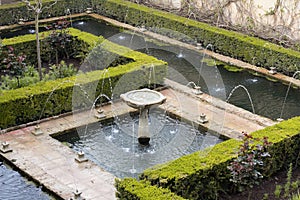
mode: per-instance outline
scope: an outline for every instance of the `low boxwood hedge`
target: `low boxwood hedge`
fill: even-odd
[[[271,67],[275,67],[280,71],[286,74],[291,74],[300,69],[300,52],[285,48],[254,37],[249,36],[236,32],[214,27],[204,23],[189,19],[170,13],[154,9],[127,1],[119,0],[90,0],[86,1],[64,0],[59,0],[57,4],[50,9],[45,9],[40,18],[45,18],[53,16],[66,16],[67,8],[72,13],[82,12],[88,7],[92,7],[95,12],[135,26],[146,26],[159,30],[161,27],[164,33],[169,28],[171,32],[176,31],[186,35],[193,40],[203,44],[204,48],[209,44],[213,45],[215,51],[224,55],[236,58],[255,65],[267,68]],[[23,18],[33,20],[33,15],[22,2],[17,4],[0,6],[0,25],[17,23],[18,19]],[[50,4],[54,0],[47,0],[44,5]]]
[[[56,4],[50,8],[46,9],[44,9],[42,13],[40,13],[39,17],[40,19],[52,17],[62,16],[66,16],[71,14],[85,12],[86,8],[91,7],[91,0],[58,0]],[[4,4],[0,6],[0,26],[5,25],[13,24],[17,24],[21,18],[27,21],[32,21],[35,19],[33,11],[29,11],[26,6],[25,3],[21,2],[16,2],[18,3],[8,4]],[[53,0],[43,0],[43,6],[44,8],[50,5],[55,1]],[[31,1],[32,5],[34,5],[36,1]]]
[[[126,178],[122,180],[116,179],[116,184],[117,191],[116,195],[118,199],[125,200],[177,200],[182,200],[185,199],[171,192],[167,189],[155,187],[156,186],[151,186],[149,182],[145,181],[137,181],[136,179],[130,178]]]
[[[216,199],[220,193],[229,193],[233,190],[230,180],[231,175],[227,167],[235,156],[241,142],[241,141],[231,139],[218,144],[211,148],[191,154],[165,164],[155,166],[155,167],[145,170],[140,177],[143,180],[150,181],[152,185],[159,187],[167,188],[178,195],[188,199]],[[251,133],[256,138],[268,137],[269,141],[273,143],[269,150],[271,157],[266,166],[267,171],[264,172],[264,176],[269,176],[282,169],[298,159],[300,150],[300,117],[296,117],[270,127]]]
[[[135,4],[131,2],[119,0],[92,0],[94,10],[100,14],[131,24],[134,26],[143,26],[160,28],[167,29],[177,31],[184,34],[200,43],[205,47],[210,44],[214,47],[214,51],[231,57],[236,58],[255,65],[267,68],[276,66],[277,70],[287,74],[292,73],[300,69],[300,52],[285,48],[254,37],[248,36],[240,33],[211,26],[207,24],[175,15],[171,13],[161,11],[138,4]]]
[[[114,55],[124,57],[133,61],[125,64],[114,67],[110,67],[104,70],[98,70],[80,74],[77,76],[39,83],[35,85],[14,90],[2,91],[0,94],[0,128],[5,128],[21,124],[66,112],[72,111],[72,109],[81,109],[86,107],[81,101],[72,101],[72,97],[74,93],[74,83],[79,84],[86,89],[96,86],[93,98],[101,93],[111,96],[111,87],[115,86],[120,78],[126,74],[128,78],[128,83],[122,87],[123,92],[128,91],[132,89],[136,89],[136,86],[147,86],[149,81],[150,73],[156,73],[150,81],[157,84],[162,84],[166,73],[167,67],[166,63],[148,55],[133,51],[125,47],[120,46],[109,41],[103,40],[103,38],[71,28],[70,33],[83,43],[83,47],[86,51],[91,50],[92,53],[89,54],[86,59],[89,60],[89,56],[96,56],[100,48],[102,52],[110,52]],[[4,44],[13,44],[8,42],[4,40]],[[105,85],[97,84],[100,82],[105,82]],[[97,47],[100,43],[101,48]],[[94,46],[96,50],[92,50]]]

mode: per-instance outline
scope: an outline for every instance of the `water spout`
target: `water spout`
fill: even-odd
[[[193,82],[187,82],[189,83],[185,85],[188,87],[191,87],[194,88],[198,86]]]
[[[227,99],[226,98],[226,102],[229,102],[229,100],[234,92],[239,88],[245,89],[244,90],[247,94],[250,102],[251,104],[253,114],[255,114],[255,111],[252,99],[249,92],[246,87],[242,85],[237,85],[239,86],[234,87],[230,93]]]
[[[193,93],[197,95],[203,94],[202,90],[201,92],[201,87],[196,85],[194,82],[190,82],[185,86],[190,87],[194,88],[193,89]]]
[[[285,96],[282,107],[280,117],[276,120],[278,121],[282,121],[283,120],[282,116],[283,118],[283,113],[286,102],[290,88],[292,84],[292,81],[290,81],[287,91],[285,95]],[[300,71],[297,71],[293,74],[292,78],[295,78],[298,73],[300,73]]]

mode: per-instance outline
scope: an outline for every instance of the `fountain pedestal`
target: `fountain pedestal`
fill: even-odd
[[[150,140],[150,135],[148,121],[148,109],[140,109],[139,117],[139,121],[138,138],[138,142],[143,145],[148,145]]]
[[[148,118],[149,108],[152,106],[159,105],[165,102],[167,98],[160,93],[156,91],[148,89],[139,89],[141,90],[136,90],[130,91],[120,96],[123,100],[125,102],[131,107],[132,107],[139,110],[139,117],[138,138],[138,142],[143,145],[148,145],[150,140],[150,134],[148,122]]]

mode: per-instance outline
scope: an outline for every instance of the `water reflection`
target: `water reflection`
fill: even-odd
[[[50,200],[51,198],[40,189],[42,188],[37,187],[32,183],[29,182],[25,179],[17,172],[13,170],[8,167],[0,160],[0,199],[3,200]]]

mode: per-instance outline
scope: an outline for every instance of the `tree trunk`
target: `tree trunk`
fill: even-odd
[[[35,28],[36,38],[36,42],[37,58],[38,67],[39,77],[41,81],[42,79],[42,67],[40,47],[39,32],[39,13],[35,13]]]
[[[56,48],[55,53],[56,65],[58,65],[58,50]]]

